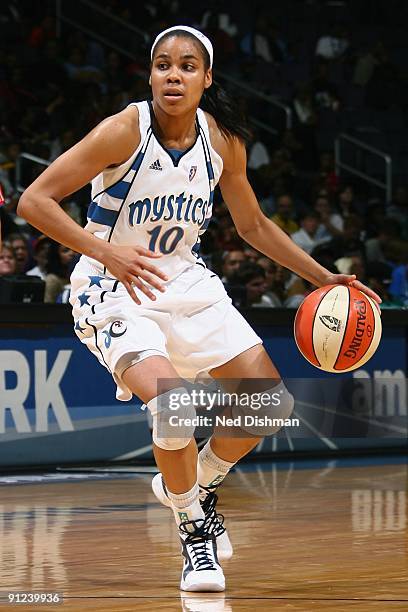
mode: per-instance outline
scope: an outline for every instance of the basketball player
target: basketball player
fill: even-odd
[[[232,103],[212,82],[213,49],[210,40],[195,29],[181,25],[161,32],[152,45],[150,81],[153,101],[134,104],[105,120],[43,172],[21,197],[18,211],[26,220],[57,241],[83,254],[71,277],[72,287],[71,300],[77,336],[111,373],[117,385],[117,398],[128,401],[134,394],[145,402],[152,416],[154,456],[161,473],[154,478],[154,491],[161,501],[173,509],[182,544],[184,560],[180,589],[191,591],[224,591],[225,581],[218,557],[227,559],[233,552],[221,518],[215,511],[215,490],[235,463],[258,444],[261,436],[277,430],[260,431],[255,427],[246,428],[242,437],[213,437],[198,454],[193,431],[188,425],[174,436],[168,430],[170,395],[185,391],[185,379],[208,374],[215,378],[230,379],[264,378],[274,382],[268,392],[281,394],[280,415],[286,419],[293,409],[293,400],[256,334],[232,305],[219,278],[206,268],[198,254],[199,238],[210,222],[215,185],[219,183],[240,236],[254,248],[318,286],[335,283],[349,283],[369,294],[377,303],[380,298],[350,275],[333,275],[294,244],[288,236],[262,214],[246,176],[245,129],[239,125]],[[92,179],[92,196],[86,228],[80,228],[57,204]],[[193,404],[179,408],[186,419],[195,414]]]

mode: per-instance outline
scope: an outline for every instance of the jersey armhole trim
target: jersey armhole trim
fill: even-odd
[[[107,242],[110,242],[117,222],[119,218],[128,195],[134,182],[142,163],[152,135],[151,127],[149,127],[145,140],[143,144],[142,148],[137,155],[135,161],[132,165],[134,168],[134,175],[129,183],[127,191],[123,199],[117,214],[116,220],[112,226],[107,239]],[[102,273],[106,274],[107,269],[105,265]]]
[[[150,127],[147,130],[144,142],[142,138],[138,146],[129,158],[125,162],[115,167],[118,168],[124,164],[135,154],[135,158],[130,166],[123,175],[108,187],[105,188],[96,194],[91,200],[94,200],[101,195],[106,192],[110,189],[116,186],[125,179],[128,174],[133,170],[135,170],[134,166],[136,165],[136,160],[139,154],[143,147],[143,144],[148,136]],[[133,103],[128,105],[129,106],[133,105],[137,107],[137,103]],[[140,125],[140,110],[139,112],[139,127]],[[139,151],[137,154],[136,152],[139,147]],[[116,166],[112,166],[110,168],[112,169]]]

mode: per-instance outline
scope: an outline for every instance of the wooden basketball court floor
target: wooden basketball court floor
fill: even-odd
[[[235,551],[233,559],[223,564],[228,586],[225,594],[181,594],[178,588],[181,565],[178,542],[171,513],[157,502],[150,489],[151,474],[129,472],[84,474],[80,472],[61,474],[62,481],[43,481],[14,484],[13,479],[0,479],[0,609],[104,611],[169,611],[218,612],[286,610],[290,611],[357,610],[365,611],[408,610],[407,523],[407,465],[405,457],[379,460],[336,460],[320,462],[266,463],[244,465],[231,474],[220,492],[219,510],[224,513]],[[62,593],[65,601],[60,605],[10,605],[4,600],[9,592]]]

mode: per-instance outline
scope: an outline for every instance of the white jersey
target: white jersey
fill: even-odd
[[[164,148],[156,136],[152,124],[152,107],[148,101],[136,103],[139,113],[140,143],[130,159],[119,167],[107,169],[92,180],[92,200],[88,210],[88,221],[84,229],[99,238],[115,244],[137,245],[162,254],[161,258],[152,262],[172,280],[197,261],[201,262],[198,254],[201,236],[208,226],[212,213],[214,189],[220,178],[223,167],[222,159],[211,146],[208,124],[204,113],[201,109],[197,109],[196,124],[197,137],[193,145],[174,159],[172,154]],[[93,275],[110,275],[100,262],[83,255],[77,265],[78,272]]]

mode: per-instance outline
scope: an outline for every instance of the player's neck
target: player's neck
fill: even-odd
[[[172,116],[167,114],[153,101],[152,105],[154,113],[154,128],[157,135],[164,146],[181,150],[188,148],[196,138],[196,130],[195,126],[196,112],[195,108],[181,116]]]

